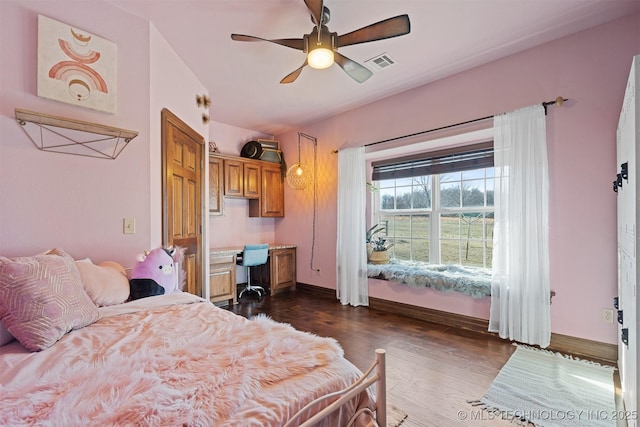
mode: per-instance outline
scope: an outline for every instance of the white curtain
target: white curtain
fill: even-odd
[[[489,331],[498,332],[500,337],[547,348],[550,341],[550,296],[548,242],[548,172],[546,142],[545,117],[542,105],[537,105],[494,117],[495,209],[492,288]]]
[[[366,217],[366,176],[365,153],[364,146],[355,148],[340,149],[338,155],[338,198],[337,245],[336,251],[337,273],[337,297],[343,305],[350,304],[354,306],[368,305],[368,286],[366,258]]]

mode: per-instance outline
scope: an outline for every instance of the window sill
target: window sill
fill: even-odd
[[[448,292],[453,291],[462,293],[475,298],[482,298],[491,295],[491,269],[454,265],[441,265],[392,259],[388,264],[367,265],[368,277],[378,279],[403,283],[415,288],[431,288],[436,290]]]

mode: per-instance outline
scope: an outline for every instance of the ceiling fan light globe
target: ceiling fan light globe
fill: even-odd
[[[334,61],[334,55],[332,50],[327,48],[320,47],[312,50],[308,53],[307,60],[309,66],[315,69],[325,69],[333,65]]]

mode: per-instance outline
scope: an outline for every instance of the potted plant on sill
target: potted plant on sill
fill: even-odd
[[[394,244],[387,238],[377,234],[383,231],[386,231],[386,227],[379,224],[377,224],[368,229],[366,235],[368,262],[372,264],[385,264],[389,262],[390,258],[388,251]]]

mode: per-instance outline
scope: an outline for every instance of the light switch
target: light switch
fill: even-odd
[[[135,234],[135,219],[133,218],[124,218],[123,223],[123,233],[126,234]]]

